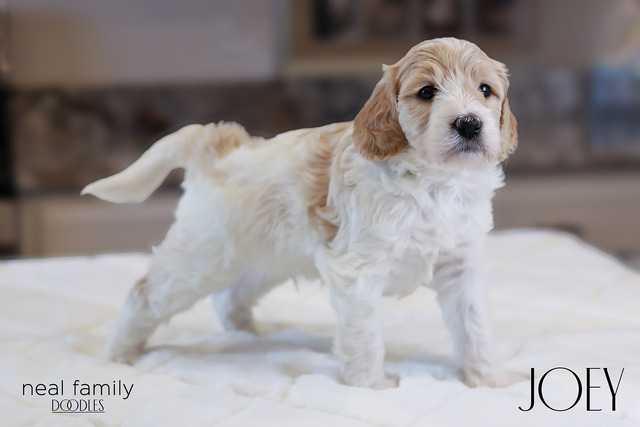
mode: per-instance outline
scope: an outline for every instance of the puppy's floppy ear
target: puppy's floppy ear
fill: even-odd
[[[398,92],[395,68],[385,66],[383,76],[376,86],[371,96],[355,118],[353,136],[356,147],[364,158],[371,159],[376,158],[381,160],[389,158],[401,152],[409,144],[398,121],[397,100]]]
[[[508,156],[514,152],[518,144],[517,126],[517,122],[510,109],[507,96],[506,95],[502,103],[500,122],[500,134],[502,151],[499,160],[502,161],[506,160]]]
[[[507,94],[509,86],[508,75],[508,71],[506,66],[500,62],[494,60],[493,61],[497,68],[497,72],[503,84],[504,92],[504,98],[501,105],[501,111],[499,124],[500,128],[501,152],[499,161],[503,161],[507,159],[509,155],[513,153],[518,145],[517,122],[510,109]]]

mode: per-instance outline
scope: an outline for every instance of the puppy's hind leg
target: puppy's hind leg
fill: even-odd
[[[149,302],[149,282],[146,276],[136,282],[134,286],[130,291],[119,318],[116,330],[109,341],[105,350],[105,355],[110,359],[117,362],[132,364],[135,360],[142,352],[146,341],[156,328],[162,319],[154,315]]]
[[[137,282],[130,292],[120,316],[115,332],[106,347],[106,355],[109,359],[120,362],[131,363],[142,353],[146,342],[159,324],[167,320],[173,315],[190,307],[198,300],[210,293],[220,289],[231,281],[224,278],[225,274],[221,274],[214,280],[202,272],[194,272],[197,266],[177,262],[169,263],[154,259],[147,276]]]
[[[257,334],[252,311],[252,307],[257,303],[259,299],[265,295],[278,284],[278,280],[272,280],[259,274],[246,273],[241,279],[222,291],[217,292],[212,295],[212,304],[223,326],[226,331],[234,331],[239,330]]]

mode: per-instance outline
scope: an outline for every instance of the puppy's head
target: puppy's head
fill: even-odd
[[[415,151],[415,155],[430,164],[471,167],[504,160],[514,151],[517,145],[516,121],[510,110],[507,95],[508,86],[507,69],[502,63],[492,60],[474,44],[453,38],[429,40],[415,46],[396,64],[384,67],[384,74],[370,98],[355,119],[353,136],[356,146],[363,156],[370,159],[388,159],[406,149]]]

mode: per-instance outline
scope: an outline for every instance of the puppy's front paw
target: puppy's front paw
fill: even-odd
[[[400,378],[398,374],[390,372],[385,371],[384,379],[371,386],[372,389],[381,390],[391,388],[397,388],[399,384]]]
[[[118,363],[122,363],[130,365],[133,365],[136,361],[143,353],[143,347],[140,346],[135,348],[129,347],[118,346],[111,342],[106,345],[105,351],[105,355],[108,359]]]
[[[349,377],[346,373],[344,380],[346,385],[369,388],[376,390],[382,390],[390,388],[397,388],[399,383],[399,375],[392,373],[387,372],[381,377],[365,377],[361,375],[353,376]]]
[[[506,387],[529,379],[525,376],[520,374],[514,373],[499,369],[500,370],[495,370],[485,373],[465,373],[464,378],[466,385],[472,388],[483,386],[494,388],[499,388]]]

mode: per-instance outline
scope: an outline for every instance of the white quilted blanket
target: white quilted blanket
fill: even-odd
[[[508,370],[525,374],[535,367],[536,398],[533,410],[522,412],[531,405],[531,383],[523,382],[504,389],[467,388],[455,377],[450,340],[432,292],[425,289],[403,299],[386,299],[383,318],[387,351],[386,369],[400,374],[399,388],[380,391],[348,387],[340,384],[338,363],[330,351],[335,322],[326,287],[316,283],[282,286],[266,297],[255,310],[262,336],[223,332],[207,300],[160,328],[151,340],[152,350],[133,367],[105,361],[101,353],[130,285],[144,273],[147,257],[139,254],[107,255],[91,257],[0,262],[0,426],[56,425],[207,426],[320,426],[405,425],[434,426],[558,426],[623,426],[640,424],[640,277],[610,257],[566,235],[544,231],[524,230],[493,235],[489,241],[490,267],[490,305],[497,352]],[[543,396],[549,407],[565,410],[577,399],[580,380],[581,398],[572,409],[560,412],[547,408],[539,398],[537,383],[544,373],[559,366],[544,379]],[[617,392],[613,411],[612,396],[603,367]],[[81,411],[86,413],[54,413],[65,410]]]

